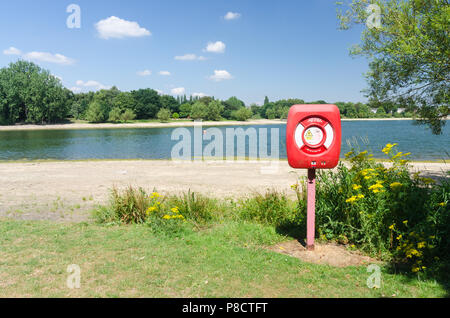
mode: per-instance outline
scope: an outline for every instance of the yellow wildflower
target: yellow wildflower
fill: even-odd
[[[358,190],[363,187],[360,185],[353,184],[353,190]]]
[[[150,197],[151,199],[155,198],[159,198],[161,195],[157,192],[153,192],[151,196]]]
[[[390,230],[394,230],[395,226],[395,224],[393,224],[390,226],[389,227]]]
[[[377,182],[377,183],[369,187],[369,190],[371,190],[375,193],[381,192],[380,191],[382,188],[383,190],[383,185]]]
[[[425,247],[426,246],[426,242],[419,242],[417,245],[418,249],[421,249]]]
[[[393,189],[397,188],[402,186],[402,184],[398,182],[394,182],[390,184],[390,187]]]
[[[392,160],[394,160],[399,158],[403,156],[403,153],[402,152],[398,152],[397,154],[392,157]]]
[[[411,252],[411,254],[418,257],[422,256],[422,252],[419,251],[415,249],[412,249]]]
[[[442,202],[438,204],[439,206],[444,207],[448,204],[446,202]]]
[[[157,210],[157,208],[153,206],[151,207],[149,207],[146,212],[147,216],[148,215],[153,212]]]
[[[392,144],[388,143],[382,151],[383,153],[388,154],[391,152],[392,148],[396,146],[398,144],[396,143]]]
[[[346,203],[352,203],[356,201],[357,199],[357,197],[356,196],[352,196],[352,197],[346,200]]]

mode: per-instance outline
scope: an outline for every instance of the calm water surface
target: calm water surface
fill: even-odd
[[[45,159],[70,160],[85,159],[171,159],[171,148],[179,141],[171,141],[171,135],[174,128],[131,128],[127,129],[60,130],[24,131],[10,131],[0,132],[0,160],[17,160],[24,159],[28,160]],[[370,150],[378,158],[384,157],[381,150],[386,143],[398,142],[400,151],[412,153],[411,159],[422,160],[434,160],[441,159],[450,160],[450,128],[447,124],[442,135],[434,136],[427,127],[414,125],[412,121],[342,121],[343,135],[341,157],[353,147],[363,150]],[[279,125],[255,126],[242,126],[243,130],[253,127],[258,131],[262,128],[268,128],[268,149],[271,150],[270,137],[270,128],[279,129],[279,140],[280,158],[286,158],[285,139],[286,124]],[[221,130],[224,136],[226,128],[238,128],[238,126],[222,126],[217,128]],[[187,128],[192,134],[194,128]],[[205,146],[211,141],[204,141]]]

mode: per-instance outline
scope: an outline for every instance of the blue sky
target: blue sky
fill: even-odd
[[[272,100],[284,98],[301,98],[308,101],[323,99],[329,102],[346,101],[366,101],[361,91],[366,85],[363,73],[367,71],[367,61],[362,58],[351,58],[348,53],[350,46],[359,42],[361,29],[357,28],[347,31],[338,30],[335,0],[329,0],[149,0],[109,1],[16,0],[0,2],[0,68],[20,58],[31,59],[62,79],[64,85],[76,91],[93,90],[114,85],[125,91],[149,87],[170,95],[180,92],[211,95],[221,99],[236,96],[248,103],[262,103],[266,95]],[[65,23],[70,14],[65,9],[72,3],[81,7],[81,28],[69,29]],[[174,57],[188,56],[195,55],[196,60],[181,60]],[[237,13],[233,19],[224,19],[228,12]],[[210,51],[206,50],[208,43],[212,43]],[[171,75],[159,75],[162,70]]]

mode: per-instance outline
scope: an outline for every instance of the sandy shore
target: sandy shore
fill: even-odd
[[[180,163],[169,161],[130,160],[126,161],[35,162],[25,163],[0,163],[0,215],[25,219],[44,219],[66,221],[74,221],[87,220],[89,211],[98,204],[106,203],[109,191],[114,186],[121,188],[131,185],[144,188],[151,191],[155,188],[162,193],[180,193],[190,190],[221,198],[229,196],[237,197],[256,192],[264,192],[270,188],[294,194],[289,187],[296,182],[299,176],[305,175],[305,170],[295,170],[289,167],[286,161],[258,162],[202,162],[198,163],[186,162]],[[422,171],[423,175],[434,177],[443,177],[450,164],[434,163],[415,163],[411,168]]]
[[[190,127],[195,125],[195,122],[183,121],[178,122],[164,123],[153,122],[145,123],[132,123],[122,124],[102,123],[98,124],[80,123],[59,124],[49,125],[26,125],[4,126],[0,126],[0,131],[38,130],[53,130],[76,129],[109,129],[118,128],[116,129],[125,128],[156,128],[179,127]],[[261,119],[259,120],[250,120],[245,122],[239,121],[220,121],[216,122],[212,121],[206,121],[202,122],[202,126],[221,126],[266,125],[286,124],[286,120],[275,120]],[[375,121],[386,120],[390,121],[407,120],[413,120],[410,118],[371,118],[369,119],[342,119],[342,121]]]
[[[111,129],[118,128],[116,129],[125,128],[156,128],[179,127],[191,127],[200,124],[200,122],[189,121],[179,121],[181,122],[160,123],[156,122],[140,123],[123,123],[119,124],[107,123],[92,124],[86,123],[73,123],[65,124],[43,125],[26,125],[4,126],[0,126],[0,131],[30,130],[53,130],[76,129]],[[278,120],[269,120],[264,119],[260,120],[250,120],[245,122],[237,121],[205,121],[201,122],[202,126],[214,126],[259,125],[273,125],[286,123],[286,121]]]

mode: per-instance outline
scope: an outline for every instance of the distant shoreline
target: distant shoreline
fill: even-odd
[[[0,126],[0,131],[22,131],[45,130],[66,130],[89,129],[115,129],[138,128],[160,128],[183,127],[194,127],[198,122],[179,121],[181,122],[159,123],[155,122],[141,123],[119,123],[121,124],[105,123],[94,124],[88,123],[74,123],[62,124],[40,125],[22,125]],[[257,120],[250,120],[245,122],[237,121],[206,121],[202,122],[202,126],[238,126],[261,125],[268,125],[285,124],[287,120],[279,120],[259,119]],[[414,120],[411,118],[356,118],[354,119],[342,119],[342,121],[389,121],[410,120]]]

